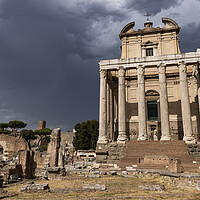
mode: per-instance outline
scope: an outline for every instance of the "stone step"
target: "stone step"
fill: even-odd
[[[190,154],[188,151],[187,146],[184,141],[129,141],[127,144],[124,158],[121,158],[118,163],[119,167],[125,170],[127,166],[137,165],[137,169],[164,169],[166,168],[166,164],[158,164],[154,163],[144,164],[143,161],[146,156],[160,157],[161,156],[166,157],[170,159],[173,158],[177,158],[181,160],[181,164],[184,168],[185,169],[189,170],[190,169],[194,171],[198,171],[199,169],[197,163],[193,163],[194,159]],[[195,147],[191,147],[189,148],[193,148]]]

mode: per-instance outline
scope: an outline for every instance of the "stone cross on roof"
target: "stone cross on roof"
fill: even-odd
[[[149,21],[149,17],[152,15],[148,12],[143,16],[147,17],[147,21]]]

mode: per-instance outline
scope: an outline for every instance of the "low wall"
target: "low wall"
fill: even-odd
[[[156,171],[146,170],[138,170],[137,172],[137,176],[141,178],[158,178],[170,185],[177,186],[183,188],[188,188],[200,190],[200,175],[196,174],[191,174],[173,173],[168,173]]]
[[[17,137],[1,134],[0,137],[0,144],[3,148],[4,161],[5,160],[11,159],[15,154],[16,156],[18,152],[21,151],[27,150],[27,143],[24,139]]]

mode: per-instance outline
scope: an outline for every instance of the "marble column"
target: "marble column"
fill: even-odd
[[[108,82],[107,85],[107,135],[109,142],[111,139],[110,124],[110,86]]]
[[[199,108],[198,112],[200,115],[200,82],[199,67],[199,63],[197,63],[193,65],[193,69],[192,74],[194,78],[196,81],[196,87],[195,96],[198,96],[198,110]]]
[[[181,99],[182,117],[183,127],[184,135],[183,139],[186,143],[190,144],[191,143],[195,143],[195,140],[193,136],[192,124],[190,106],[189,93],[188,89],[187,76],[187,67],[185,63],[184,62],[180,62],[182,63],[179,63],[179,68],[180,86]]]
[[[195,107],[199,109],[195,109],[196,119],[196,127],[197,133],[196,131],[198,142],[200,139],[200,89],[199,85],[200,87],[199,80],[200,82],[199,78],[200,80],[199,71],[199,64],[198,62],[194,64],[192,70],[193,68],[192,72],[193,80],[194,89],[194,93],[195,105],[196,103]]]
[[[144,71],[144,66],[140,65],[137,67],[138,83],[138,113],[139,131],[138,140],[146,140],[147,138],[147,126],[146,119],[147,121],[146,114],[145,95],[145,88]]]
[[[161,124],[161,140],[169,140],[171,139],[169,123],[169,119],[168,102],[167,86],[166,77],[166,67],[162,62],[159,66],[159,76],[160,94],[160,106]]]
[[[100,97],[99,114],[99,136],[97,144],[98,143],[106,143],[108,142],[107,135],[107,71],[101,69],[100,72]]]
[[[112,85],[110,88],[110,128],[111,140],[113,141],[114,140],[113,133],[113,126],[114,122],[113,119],[114,121],[113,116],[113,94]]]
[[[119,143],[123,143],[127,141],[128,139],[126,133],[126,106],[125,89],[125,69],[122,67],[120,67],[118,71],[118,135],[117,142]]]

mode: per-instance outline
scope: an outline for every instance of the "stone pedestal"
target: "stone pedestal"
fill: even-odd
[[[146,140],[147,138],[146,121],[147,120],[146,115],[145,95],[145,89],[144,72],[144,67],[140,65],[139,65],[137,69],[138,79],[138,113],[139,127],[139,131],[138,140]]]
[[[117,142],[120,143],[125,143],[128,139],[126,133],[126,106],[125,89],[125,72],[124,68],[120,67],[118,71],[118,137]]]
[[[169,121],[168,103],[167,86],[166,80],[166,76],[165,72],[166,72],[165,66],[164,64],[160,64],[159,69],[159,75],[160,93],[160,106],[161,124],[161,140],[170,140],[171,138],[170,134]]]
[[[170,158],[169,167],[169,171],[172,173],[181,173],[182,172],[181,161],[180,160],[176,158],[172,158],[171,160]]]
[[[96,163],[107,163],[108,154],[108,150],[107,145],[109,144],[97,143],[96,152]]]
[[[100,98],[99,115],[99,136],[97,144],[98,143],[106,143],[108,142],[107,135],[107,82],[106,84],[107,76],[107,71],[105,70],[100,70]]]
[[[181,62],[179,65],[180,86],[181,96],[181,101],[182,115],[183,127],[184,135],[183,140],[188,144],[196,143],[193,135],[192,124],[190,107],[189,94],[188,90],[187,75],[187,67],[184,62]]]

